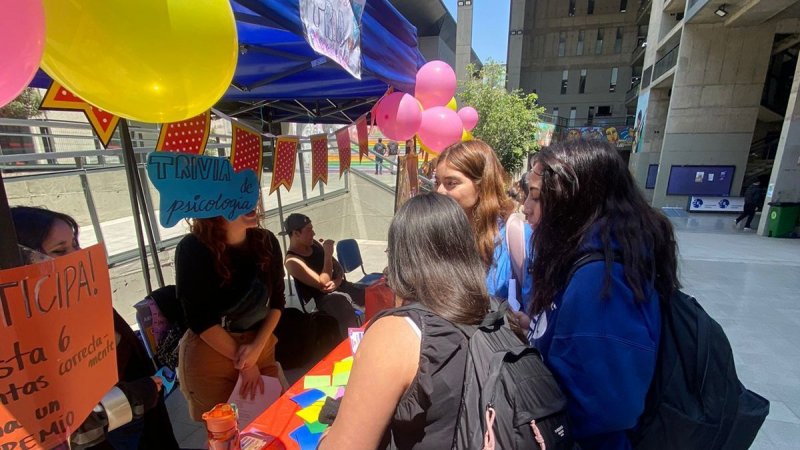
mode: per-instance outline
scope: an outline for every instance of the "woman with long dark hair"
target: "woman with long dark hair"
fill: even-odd
[[[527,250],[530,246],[532,230],[523,220],[509,226],[518,217],[511,217],[515,209],[515,202],[509,197],[505,183],[506,173],[492,148],[479,139],[455,144],[445,149],[439,157],[436,170],[436,192],[454,198],[468,216],[477,241],[480,258],[485,268],[485,280],[489,294],[501,298],[509,298],[509,280],[515,279],[518,292],[517,298],[524,306],[532,294],[532,283],[527,271],[529,260]],[[508,240],[506,235],[513,227],[512,234]]]
[[[532,318],[529,339],[542,353],[545,362],[557,378],[569,400],[568,409],[576,438],[584,449],[623,449],[631,447],[625,432],[637,424],[655,368],[660,332],[660,298],[668,299],[679,286],[677,275],[676,244],[671,224],[664,216],[649,206],[636,185],[626,165],[615,149],[602,141],[575,141],[551,145],[536,154],[529,178],[529,194],[526,205],[529,221],[537,221],[534,248],[533,278],[536,287],[530,309]],[[602,259],[579,266],[570,276],[578,260],[588,254]]]
[[[484,271],[471,227],[463,211],[454,200],[438,194],[427,194],[412,198],[399,209],[390,226],[388,238],[388,282],[402,303],[418,302],[430,311],[399,311],[379,319],[370,326],[357,351],[347,390],[335,421],[327,435],[319,444],[319,449],[348,449],[353,450],[387,448],[390,442],[398,449],[444,449],[452,446],[461,397],[467,353],[466,338],[453,324],[475,325],[488,313],[489,299],[483,280]]]
[[[191,417],[198,421],[202,420],[202,414],[220,403],[227,401],[241,376],[241,396],[249,396],[264,389],[261,374],[282,378],[282,373],[275,359],[275,347],[277,340],[273,334],[285,305],[284,276],[280,247],[274,234],[260,227],[256,210],[230,221],[222,217],[192,220],[189,234],[182,239],[176,250],[176,286],[189,328],[180,343],[178,372],[182,391],[187,400]]]

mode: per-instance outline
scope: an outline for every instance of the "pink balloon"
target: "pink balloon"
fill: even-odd
[[[18,96],[28,85],[36,73],[42,56],[45,34],[45,23],[42,6],[40,0],[0,0],[0,106],[7,104]]]
[[[444,106],[454,97],[457,85],[456,76],[453,70],[447,63],[438,60],[429,62],[422,66],[417,73],[416,77],[415,96],[420,102],[425,109],[436,106]]]
[[[408,94],[400,92],[395,92],[383,98],[376,108],[376,119],[378,127],[385,136],[393,140],[402,141],[412,138],[416,134],[422,120],[422,113],[416,99]]]
[[[452,144],[460,141],[463,131],[463,124],[457,113],[446,107],[442,106],[437,106],[425,110],[422,114],[422,122],[418,132],[419,137],[423,144],[424,144],[432,150],[439,152]]]
[[[462,108],[458,111],[458,115],[461,119],[463,123],[464,127],[467,131],[471,131],[477,124],[479,120],[479,116],[477,111],[473,107],[467,106]]]

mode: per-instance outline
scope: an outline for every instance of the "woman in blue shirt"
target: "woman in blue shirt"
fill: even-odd
[[[537,257],[531,267],[536,288],[529,310],[532,316],[529,339],[540,351],[568,399],[568,409],[575,437],[582,449],[631,449],[626,432],[637,425],[655,369],[660,331],[659,298],[667,298],[678,288],[676,246],[672,227],[668,219],[648,205],[635,183],[625,163],[613,147],[601,141],[576,141],[551,145],[538,153],[528,177],[529,193],[525,206],[529,222],[536,223],[534,250]],[[581,266],[570,277],[574,264],[585,254],[605,257]]]
[[[509,280],[516,279],[517,293],[516,297],[524,306],[532,294],[532,279],[527,274],[528,264],[527,251],[530,247],[532,232],[528,224],[513,222],[519,218],[513,216],[514,202],[508,195],[505,183],[507,176],[494,151],[490,146],[479,140],[456,143],[446,149],[439,155],[436,171],[436,191],[455,199],[466,213],[475,233],[480,254],[486,270],[486,285],[490,295],[505,299],[509,298]],[[513,235],[506,236],[509,230]]]

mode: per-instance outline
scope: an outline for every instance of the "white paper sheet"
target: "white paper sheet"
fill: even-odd
[[[248,425],[280,397],[282,388],[279,379],[267,376],[261,376],[264,383],[264,393],[262,394],[258,391],[253,399],[248,398],[243,398],[239,395],[242,379],[240,376],[228,402],[236,404],[239,416],[238,421],[239,429],[241,430]]]

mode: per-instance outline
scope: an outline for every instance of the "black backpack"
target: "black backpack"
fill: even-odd
[[[458,421],[452,449],[475,449],[491,447],[490,442],[498,449],[564,450],[575,448],[567,418],[566,405],[567,401],[551,373],[545,366],[539,352],[522,341],[505,323],[505,315],[508,308],[507,302],[503,301],[487,315],[479,326],[468,326],[452,324],[467,337],[469,344],[461,403],[458,414]],[[428,315],[435,314],[420,304],[413,304],[384,312],[380,316],[403,310],[415,310]]]
[[[731,346],[721,326],[705,312],[696,299],[678,290],[668,301],[661,300],[662,327],[655,373],[646,398],[644,411],[637,427],[628,433],[635,450],[669,449],[696,450],[732,450],[749,448],[769,412],[769,401],[744,387],[737,377]],[[585,264],[604,260],[603,253],[592,253],[581,258],[572,266],[571,275]]]

